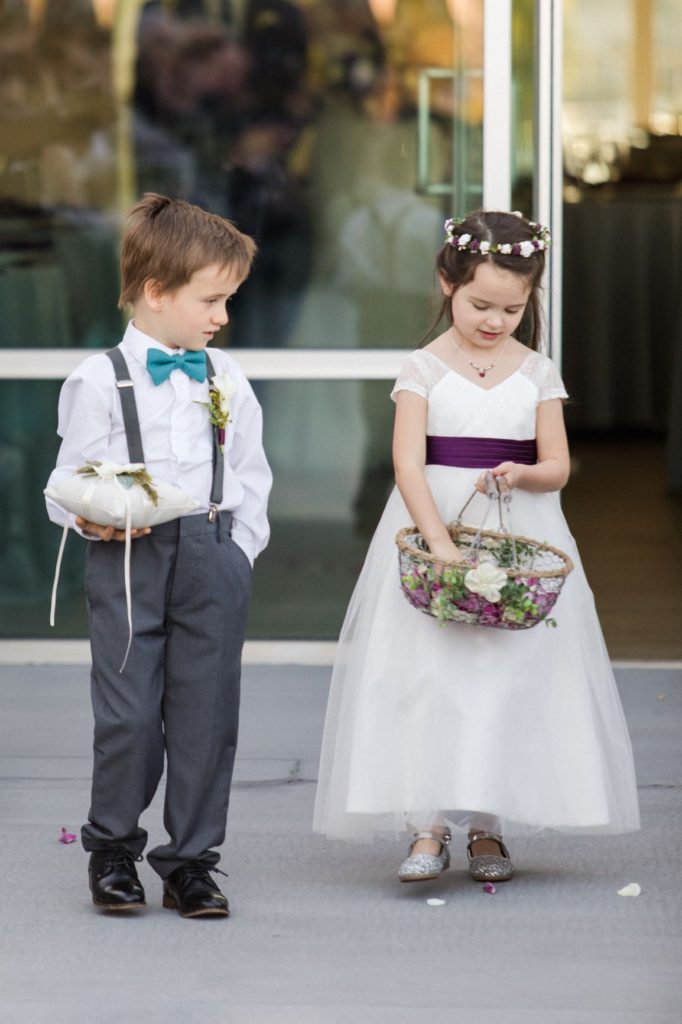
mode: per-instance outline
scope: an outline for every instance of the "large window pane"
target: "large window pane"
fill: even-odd
[[[49,627],[49,597],[61,531],[47,519],[42,492],[55,461],[59,442],[56,432],[56,414],[60,383],[51,381],[31,382],[0,381],[0,520],[3,526],[0,536],[0,635],[6,637],[46,636],[52,632]],[[82,581],[83,542],[70,537],[62,569],[56,636],[80,636],[85,634],[84,603]]]
[[[276,477],[269,510],[273,534],[269,547],[258,561],[248,636],[255,638],[335,639],[371,535],[392,484],[390,441],[393,412],[388,381],[366,382],[292,382],[255,385],[265,413],[265,445]],[[0,406],[4,412],[0,429],[0,503],[3,531],[0,543],[0,637],[81,637],[87,634],[83,582],[84,541],[70,534],[61,575],[55,631],[48,629],[49,602],[60,531],[47,518],[41,493],[56,458],[58,439],[55,432],[58,382],[0,382]]]
[[[0,166],[0,347],[103,347],[117,342],[123,317],[117,312],[117,247],[123,212],[146,190],[161,191],[199,203],[229,217],[259,240],[260,254],[252,276],[237,297],[229,344],[255,347],[372,347],[409,345],[422,324],[444,217],[477,206],[481,198],[482,92],[482,0],[373,0],[366,2],[251,0],[237,4],[219,0],[116,1],[18,0],[0,5],[0,56],[3,66],[0,118],[4,154]]]

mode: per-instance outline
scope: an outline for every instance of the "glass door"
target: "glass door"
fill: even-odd
[[[5,495],[39,494],[55,455],[54,413],[58,382],[89,352],[118,343],[122,324],[117,303],[116,251],[125,211],[143,191],[160,191],[198,203],[232,219],[259,240],[256,268],[233,307],[230,329],[219,342],[229,346],[252,379],[264,408],[267,450],[276,476],[271,505],[272,544],[259,563],[250,635],[260,638],[334,638],[372,531],[392,483],[390,384],[404,355],[426,337],[433,318],[433,262],[446,218],[480,206],[521,209],[546,223],[551,220],[551,142],[557,135],[548,83],[556,79],[552,42],[559,0],[98,0],[89,2],[19,1],[0,10],[0,29],[9,59],[3,111],[8,151],[0,170],[0,242],[5,316],[0,327],[0,396],[7,415],[0,438]],[[11,586],[7,593],[6,636],[46,634],[46,603],[58,538],[48,531],[36,546],[44,514],[36,498],[34,522],[25,520],[22,503],[6,511],[17,528],[0,557],[2,576],[21,566],[21,603]],[[65,571],[61,635],[84,635],[78,544]],[[31,437],[43,438],[37,457]]]

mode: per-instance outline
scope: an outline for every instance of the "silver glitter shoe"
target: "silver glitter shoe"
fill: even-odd
[[[469,873],[473,880],[483,882],[501,882],[511,879],[514,869],[507,849],[500,835],[493,833],[481,831],[469,833],[469,840],[467,846],[467,854],[469,861]],[[487,854],[474,856],[472,852],[472,847],[475,842],[485,839],[492,840],[497,844],[500,850],[500,855]]]
[[[427,880],[436,878],[449,867],[450,859],[448,847],[451,837],[449,832],[440,833],[428,831],[420,831],[415,834],[409,849],[409,854],[399,868],[398,877],[401,882],[410,882]],[[413,854],[413,848],[420,839],[430,839],[440,844],[441,849],[438,855],[423,853]]]

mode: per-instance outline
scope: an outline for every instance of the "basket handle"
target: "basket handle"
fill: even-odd
[[[512,544],[513,558],[513,567],[518,567],[518,559],[515,539],[513,531],[511,514],[512,492],[509,488],[501,489],[498,481],[489,470],[485,475],[486,496],[489,500],[485,513],[472,542],[472,548],[477,551],[480,547],[482,532],[486,524],[493,501],[497,500],[499,525],[498,530],[501,534],[508,534]],[[475,489],[459,512],[454,523],[455,527],[461,527],[462,519],[464,513],[473,499],[479,492]],[[506,514],[508,526],[505,526],[504,518]]]

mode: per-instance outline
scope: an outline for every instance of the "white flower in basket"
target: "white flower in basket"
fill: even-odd
[[[499,603],[501,596],[501,590],[508,581],[507,573],[489,561],[483,561],[475,568],[468,571],[465,576],[464,583],[468,590],[481,596],[491,603]]]

